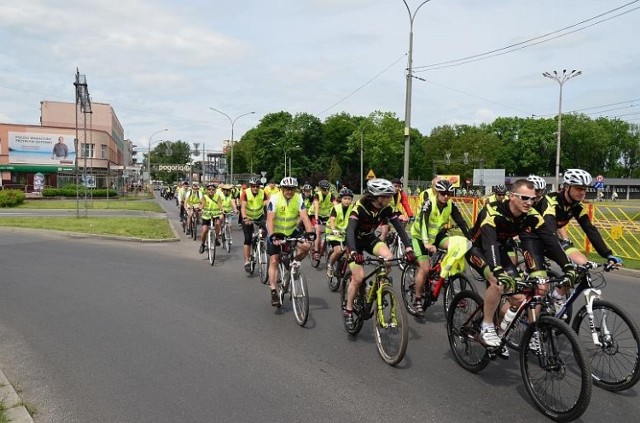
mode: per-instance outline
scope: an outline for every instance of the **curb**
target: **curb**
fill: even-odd
[[[15,423],[34,423],[33,419],[26,409],[17,393],[0,368],[0,402],[4,403],[5,410],[4,414],[8,421]]]

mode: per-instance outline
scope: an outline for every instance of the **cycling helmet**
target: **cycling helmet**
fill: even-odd
[[[546,189],[546,182],[542,177],[535,175],[532,174],[526,179],[534,184],[534,189],[538,190],[542,190]]]
[[[216,187],[217,186],[213,183],[208,183],[206,186],[207,189],[215,189]]]
[[[395,178],[391,180],[391,183],[395,185],[399,185],[401,186],[403,185],[401,179],[397,178]]]
[[[187,186],[190,184],[186,181],[183,181],[182,184],[183,186]]]
[[[506,188],[504,184],[499,184],[495,186],[493,192],[497,194],[506,194],[507,189]]]
[[[444,179],[440,179],[442,180],[437,181],[434,186],[435,190],[441,192],[452,192],[454,191],[454,187],[452,183],[448,180]]]
[[[251,178],[249,181],[249,185],[261,185],[260,182],[257,178]]]
[[[320,188],[324,190],[328,190],[330,187],[330,183],[326,180],[321,180],[318,185],[319,185]]]
[[[592,182],[592,178],[589,173],[581,169],[569,169],[565,171],[563,178],[563,184],[570,186],[574,185],[581,186],[590,186]]]
[[[304,184],[302,188],[303,191],[311,191],[312,189],[311,185],[309,184]]]
[[[193,181],[192,184],[193,187],[197,187],[199,186],[199,182],[197,181]]]
[[[230,190],[234,187],[230,184],[223,184],[222,186],[221,184],[221,189],[226,190]]]
[[[279,185],[283,188],[296,188],[298,187],[298,183],[296,178],[292,177],[286,177],[281,180],[281,181]]]
[[[396,192],[396,190],[392,183],[388,180],[380,178],[375,179],[367,181],[367,188],[368,192],[374,196],[393,196]]]
[[[354,195],[353,191],[348,188],[342,188],[339,193],[339,198],[346,197],[352,197],[352,199]]]

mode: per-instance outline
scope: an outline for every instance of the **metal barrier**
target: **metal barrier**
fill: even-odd
[[[627,259],[640,260],[640,206],[629,206],[622,203],[611,204],[593,203],[586,203],[588,213],[593,224],[599,231],[607,245],[613,250],[616,255]],[[483,198],[454,197],[453,199],[470,227],[475,224],[476,218],[483,205]],[[570,236],[575,246],[588,254],[594,251],[593,247],[576,221],[572,219],[567,227]],[[410,196],[408,200],[415,215],[420,209],[421,205],[417,196]]]

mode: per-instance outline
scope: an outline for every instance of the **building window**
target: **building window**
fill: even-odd
[[[82,152],[82,157],[87,157],[91,158],[94,157],[94,149],[95,145],[93,144],[82,144],[83,147]]]
[[[107,145],[105,144],[101,144],[101,159],[107,159],[107,153],[108,155],[107,149]]]

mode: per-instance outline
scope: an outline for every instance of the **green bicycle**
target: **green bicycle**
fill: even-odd
[[[404,258],[385,259],[381,257],[366,257],[364,264],[372,264],[376,265],[375,269],[365,276],[354,302],[353,316],[354,320],[353,328],[348,327],[345,320],[345,328],[350,335],[357,335],[363,327],[364,321],[376,316],[373,326],[375,340],[378,351],[382,359],[388,364],[393,366],[399,363],[404,357],[407,348],[409,335],[408,330],[408,317],[407,312],[402,302],[398,297],[393,289],[391,279],[388,275],[387,268],[391,262],[407,262]],[[347,294],[351,279],[351,273],[349,270],[342,278],[342,287],[341,300],[343,316],[347,301]]]

